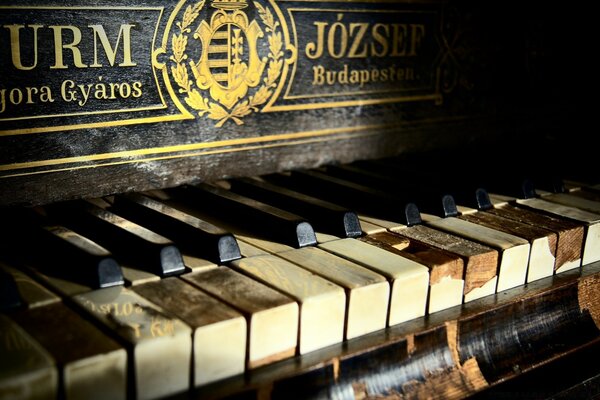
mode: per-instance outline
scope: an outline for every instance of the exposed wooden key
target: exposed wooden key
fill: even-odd
[[[554,273],[560,273],[581,266],[583,246],[584,242],[584,225],[562,218],[554,217],[550,215],[507,204],[501,206],[490,208],[486,212],[497,215],[534,226],[540,227],[556,233],[557,238]]]
[[[58,373],[54,360],[46,350],[22,328],[8,317],[0,314],[0,399],[4,400],[53,399],[58,397]]]
[[[543,197],[543,199],[563,205],[577,208],[588,211],[593,213],[600,214],[600,201],[575,195],[570,193],[554,193]]]
[[[521,199],[516,201],[518,206],[527,208],[531,210],[535,210],[540,211],[571,220],[585,224],[585,233],[584,246],[582,260],[582,265],[589,264],[600,260],[600,215],[573,207],[560,204],[537,198]]]
[[[348,238],[320,244],[319,247],[364,266],[386,277],[390,283],[391,288],[388,318],[388,325],[393,325],[425,315],[429,284],[429,272],[427,267],[406,258],[355,239]]]
[[[125,399],[127,395],[127,353],[117,342],[107,336],[94,325],[61,302],[13,313],[9,316],[16,322],[50,353],[60,371],[59,375],[61,380],[59,398],[72,399]]]
[[[254,368],[296,355],[298,339],[299,313],[298,304],[291,298],[230,268],[220,267],[201,272],[182,275],[181,278],[189,282],[242,312],[247,319],[248,335],[247,368]]]
[[[531,246],[527,272],[527,282],[531,282],[535,280],[550,276],[554,273],[557,247],[557,235],[553,232],[543,228],[523,223],[486,212],[477,212],[470,214],[462,215],[459,218],[469,221],[520,237],[528,240]]]
[[[156,399],[188,390],[191,378],[192,342],[191,329],[179,319],[170,316],[157,306],[132,291],[122,287],[115,287],[97,290],[77,295],[72,298],[76,303],[100,324],[117,335],[127,348],[129,360],[130,393],[138,399]]]
[[[216,263],[222,263],[241,258],[239,247],[233,235],[212,224],[168,205],[160,201],[138,193],[114,196],[114,205],[110,208],[119,214],[177,242],[182,251],[205,258]]]
[[[180,279],[172,277],[163,279],[159,282],[153,282],[133,287],[134,291],[180,319],[193,329],[193,373],[192,386],[198,386],[203,385],[243,373],[245,369],[247,328],[245,319],[239,312]]]
[[[236,269],[269,286],[288,295],[296,300],[300,307],[300,319],[298,347],[301,355],[342,341],[344,336],[344,329],[346,301],[345,293],[341,287],[290,262],[273,255],[266,255],[237,260],[230,263],[231,267]]]
[[[454,217],[442,218],[428,222],[428,225],[484,244],[497,249],[500,253],[500,263],[498,275],[497,291],[503,291],[524,284],[526,280],[528,263],[530,250],[530,245],[528,241],[519,237],[502,232]]]
[[[222,218],[251,231],[271,239],[280,241],[292,247],[302,247],[316,244],[316,237],[312,226],[304,219],[294,214],[221,188],[206,184],[195,186],[186,186],[177,191],[177,197],[188,204],[204,208],[209,207],[214,213],[218,213]]]
[[[439,249],[423,244],[389,232],[384,232],[362,237],[358,240],[360,240],[410,259],[429,268],[430,281],[429,286],[429,295],[427,313],[434,313],[443,309],[459,305],[463,302],[464,280],[464,264],[462,259],[457,256]]]
[[[108,249],[125,264],[131,265],[139,269],[150,272],[162,277],[182,273],[186,270],[179,250],[172,241],[146,228],[87,201],[76,201],[48,207],[49,213],[62,221],[73,229],[84,234]]]
[[[385,328],[387,320],[390,287],[385,277],[357,264],[316,247],[297,249],[276,254],[277,255],[329,280],[344,288],[346,292],[346,319],[344,336],[346,340]]]
[[[422,225],[418,225],[413,227],[397,230],[393,232],[415,242],[439,248],[456,255],[462,258],[464,262],[464,302],[468,302],[495,293],[497,284],[497,272],[499,261],[498,251],[492,248],[456,235],[455,235],[426,226]]]

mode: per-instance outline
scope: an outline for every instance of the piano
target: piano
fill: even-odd
[[[600,390],[600,213],[600,195],[589,96],[594,90],[590,59],[592,13],[573,5],[495,1],[478,4],[462,0],[408,1],[217,0],[17,1],[5,0],[0,6],[0,215],[4,234],[0,242],[0,399],[388,399],[597,398]]]

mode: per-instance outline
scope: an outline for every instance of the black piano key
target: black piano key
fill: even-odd
[[[7,272],[0,268],[0,311],[5,311],[17,308],[23,304],[21,296],[16,282],[13,276]]]
[[[138,193],[132,193],[115,196],[111,210],[160,234],[172,239],[184,250],[192,255],[204,258],[217,263],[224,263],[241,258],[240,250],[237,241],[233,235],[214,225],[170,206],[160,201]]]
[[[54,224],[46,218],[28,210],[14,214],[5,219],[13,234],[3,242],[4,249],[3,253],[5,257],[19,265],[27,265],[46,275],[63,279],[95,289],[123,285],[124,281],[121,267],[109,251],[90,239],[64,226]]]
[[[185,268],[181,253],[172,241],[146,228],[87,201],[74,201],[55,205],[47,207],[49,214],[74,230],[90,238],[111,251],[119,259],[133,267],[153,273],[162,277],[179,274],[185,272]]]
[[[292,213],[249,198],[219,187],[206,184],[202,184],[195,186],[189,185],[183,186],[170,193],[175,193],[176,198],[193,207],[202,208],[216,214],[236,226],[248,231],[297,248],[316,244],[316,236],[311,224],[301,217]]]
[[[308,219],[317,230],[341,237],[359,237],[362,233],[360,222],[355,212],[330,202],[285,188],[256,178],[240,178],[229,181],[232,191],[257,200],[292,212]]]
[[[436,181],[421,179],[417,183],[414,176],[405,174],[397,175],[387,173],[370,171],[356,166],[346,165],[340,166],[327,166],[324,173],[328,175],[343,179],[390,193],[409,202],[414,202],[421,212],[436,215],[441,217],[456,216],[458,213],[451,193]]]
[[[394,196],[383,190],[376,189],[345,180],[329,176],[316,171],[292,171],[289,175],[279,174],[268,175],[264,177],[268,181],[317,197],[351,208],[377,218],[389,219],[410,226],[422,223],[418,206],[412,202]]]

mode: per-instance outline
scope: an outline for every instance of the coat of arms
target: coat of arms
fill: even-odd
[[[186,7],[180,20],[176,21],[176,32],[172,33],[169,55],[170,74],[178,90],[186,104],[200,115],[216,121],[216,126],[220,127],[230,120],[239,125],[243,124],[242,118],[261,109],[273,95],[278,85],[285,63],[291,63],[295,57],[295,52],[292,46],[284,40],[280,23],[269,6],[264,6],[257,1],[253,2],[257,18],[251,19],[246,11],[249,5],[246,0],[213,0],[209,7],[205,7],[205,0]],[[293,57],[285,59],[284,54],[286,50],[292,51]],[[211,14],[210,18],[200,19],[201,12]],[[258,46],[264,39],[269,46]]]

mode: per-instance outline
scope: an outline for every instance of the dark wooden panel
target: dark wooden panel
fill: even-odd
[[[577,140],[585,103],[587,53],[586,14],[577,8],[537,1],[522,4],[500,1],[477,3],[459,0],[317,2],[306,0],[227,2],[158,0],[76,1],[66,5],[47,0],[4,1],[0,9],[0,156],[0,204],[37,203],[178,185],[183,183],[249,175],[411,152],[457,148],[466,144],[515,143],[533,149],[543,138]],[[232,13],[239,4],[237,26],[239,37],[225,36],[212,21],[216,12]],[[230,64],[216,60],[213,50],[228,51],[238,46]],[[559,155],[565,148],[553,148]]]

